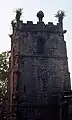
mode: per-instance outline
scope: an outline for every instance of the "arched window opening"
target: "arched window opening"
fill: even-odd
[[[37,53],[40,54],[44,54],[44,39],[43,38],[39,38],[37,41]]]

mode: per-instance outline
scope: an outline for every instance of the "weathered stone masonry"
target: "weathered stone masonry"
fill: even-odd
[[[66,47],[66,43],[64,40],[64,31],[61,27],[60,23],[57,23],[57,25],[55,25],[51,22],[50,22],[47,24],[45,24],[42,20],[38,22],[35,24],[34,25],[32,21],[27,21],[27,23],[23,23],[21,20],[17,25],[16,22],[13,29],[13,33],[11,36],[11,64],[10,73],[11,93],[20,93],[20,99],[22,95],[25,100],[26,96],[28,98],[27,103],[29,102],[30,104],[35,103],[44,103],[48,101],[48,97],[53,93],[57,93],[62,92],[65,90],[69,90],[71,89],[70,82],[70,76],[68,68],[68,64]]]

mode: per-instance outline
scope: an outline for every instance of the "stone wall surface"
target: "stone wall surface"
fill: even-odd
[[[23,90],[25,85],[26,89],[26,92],[28,96],[35,95],[40,96],[45,94],[47,97],[49,93],[58,92],[62,92],[65,90],[71,89],[70,88],[70,78],[68,68],[67,56],[66,47],[66,42],[64,41],[64,37],[62,33],[60,33],[58,26],[54,26],[47,25],[49,26],[44,25],[44,23],[35,25],[33,23],[32,25],[28,23],[27,24],[23,24],[24,26],[21,31],[20,29],[19,37],[19,41],[20,49],[18,49],[20,53],[20,58],[19,62],[20,66],[20,77],[19,84],[20,90],[24,91]],[[42,54],[38,54],[37,51],[37,41],[40,37],[41,38],[44,40],[44,53]],[[52,27],[52,29],[50,28],[48,27]],[[18,40],[16,43],[18,44]],[[17,50],[17,46],[15,49]]]
[[[21,90],[24,94],[24,91],[27,97],[28,95],[31,99],[31,96],[36,96],[38,100],[42,99],[47,101],[49,95],[53,93],[57,93],[62,92],[65,90],[70,90],[70,76],[68,68],[67,54],[66,47],[66,43],[64,40],[64,35],[63,30],[58,26],[60,26],[59,23],[56,25],[52,25],[54,24],[50,22],[46,25],[45,26],[44,22],[39,22],[36,24],[34,24],[30,21],[26,22],[28,23],[24,23],[20,22],[17,27],[16,25],[13,34],[11,38],[11,73],[15,73],[19,71],[20,74],[17,74],[20,76],[17,76],[13,79],[18,79],[13,82],[17,85],[13,85],[16,87],[18,84],[18,88],[21,93]],[[44,46],[44,52],[40,54],[37,50],[38,48],[38,43],[37,43],[39,39],[43,40]],[[12,78],[14,77],[12,76],[11,76]],[[41,46],[40,47],[41,49]]]

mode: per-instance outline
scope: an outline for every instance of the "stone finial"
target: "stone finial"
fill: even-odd
[[[40,10],[37,14],[37,16],[39,20],[39,22],[42,22],[43,16],[44,18],[44,13],[41,11]]]

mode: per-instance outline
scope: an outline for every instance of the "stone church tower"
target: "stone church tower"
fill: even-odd
[[[18,23],[14,23],[13,28],[13,34],[9,37],[11,37],[11,50],[10,69],[9,89],[10,93],[10,104],[12,104],[12,98],[13,94],[16,95],[18,95],[18,103],[25,105],[30,105],[43,104],[47,104],[51,95],[55,93],[61,93],[65,91],[65,90],[69,90],[71,89],[70,80],[70,74],[68,68],[68,61],[66,47],[66,43],[64,39],[64,34],[66,31],[64,30],[62,25],[61,22],[57,23],[57,25],[55,25],[51,22],[48,22],[48,24],[45,24],[42,20],[44,16],[44,12],[40,11],[36,14],[39,20],[36,25],[35,23],[34,25],[32,21],[27,21],[27,23],[23,23],[23,21],[19,21]]]

